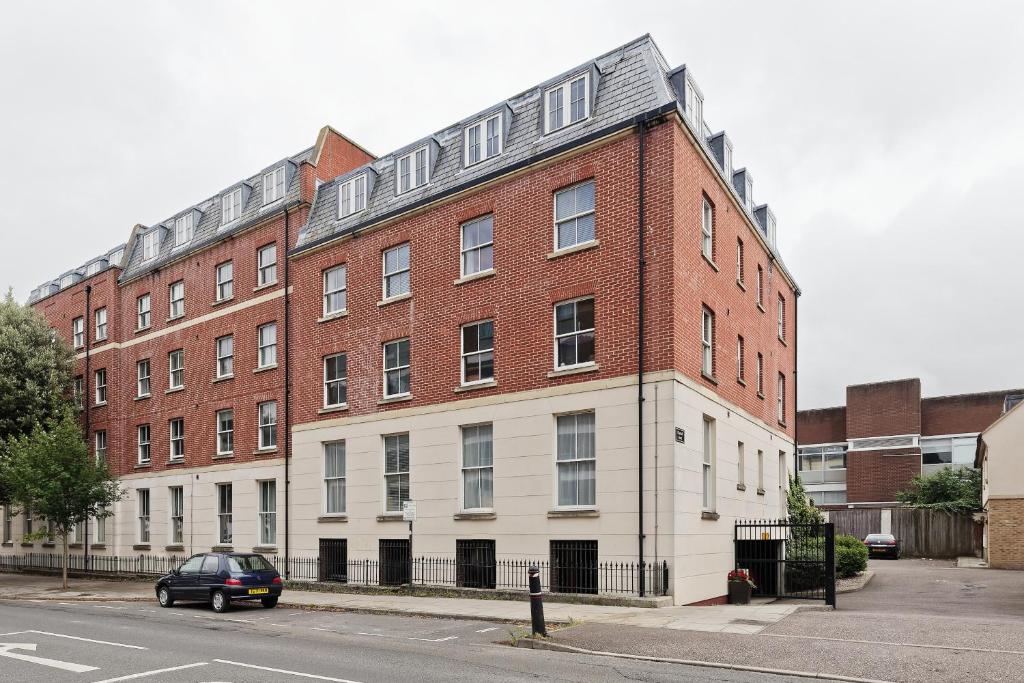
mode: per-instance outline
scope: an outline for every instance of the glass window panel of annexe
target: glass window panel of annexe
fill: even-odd
[[[405,339],[387,343],[384,347],[385,397],[400,396],[410,393],[411,387],[409,348],[409,340]]]
[[[385,457],[386,512],[401,512],[403,502],[409,500],[409,438],[408,433],[384,436]]]
[[[594,181],[590,180],[557,192],[555,198],[556,248],[563,249],[595,240],[595,190]]]
[[[557,367],[569,367],[592,363],[595,357],[594,298],[588,298],[559,304],[555,307],[557,359]]]
[[[462,343],[463,347],[463,382],[467,384],[491,380],[494,376],[493,347],[493,321],[486,321],[464,326]]]
[[[346,447],[344,441],[324,443],[325,461],[324,465],[325,479],[325,514],[344,514],[346,510],[346,492],[345,488],[346,466]]]
[[[462,275],[466,276],[493,269],[493,216],[489,215],[463,224],[462,229]]]
[[[594,505],[596,501],[596,476],[595,415],[590,412],[558,416],[557,421],[557,450],[558,506],[575,506]]]
[[[493,435],[492,424],[467,426],[462,428],[463,446],[464,509],[489,509],[493,507]]]

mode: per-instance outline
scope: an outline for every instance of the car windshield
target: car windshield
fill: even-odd
[[[865,542],[870,543],[882,543],[894,540],[894,538],[892,535],[880,534],[872,534],[868,535]]]
[[[228,563],[230,571],[234,573],[243,573],[273,570],[273,566],[265,559],[259,555],[246,555],[244,556],[232,556],[228,558]]]

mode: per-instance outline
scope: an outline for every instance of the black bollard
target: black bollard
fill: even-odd
[[[528,570],[531,610],[532,632],[534,636],[539,635],[547,637],[545,626],[541,588],[540,571],[537,565],[531,565]]]

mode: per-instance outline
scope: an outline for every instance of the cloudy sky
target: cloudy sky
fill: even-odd
[[[644,33],[651,32],[671,64],[690,64],[705,94],[705,115],[713,129],[727,129],[735,146],[735,164],[753,170],[756,200],[770,202],[779,220],[779,247],[805,293],[800,301],[800,407],[841,404],[846,384],[918,375],[927,395],[1024,386],[1024,223],[1016,203],[1024,186],[1024,8],[1013,3],[853,2],[553,3],[425,3],[117,2],[7,4],[0,29],[0,191],[6,199],[0,219],[0,283],[23,301],[34,286],[127,239],[132,224],[155,222],[288,154],[312,145],[319,127],[330,123],[378,155],[392,150]]]

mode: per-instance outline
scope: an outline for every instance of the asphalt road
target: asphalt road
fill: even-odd
[[[597,683],[607,681],[658,681],[803,683],[807,680],[708,668],[509,648],[509,626],[479,622],[405,617],[241,607],[224,614],[215,614],[207,606],[182,604],[164,610],[155,603],[121,602],[54,602],[0,601],[0,681],[78,681],[94,683],[133,680],[148,682],[310,681],[387,682],[402,680],[457,682],[551,680]]]

